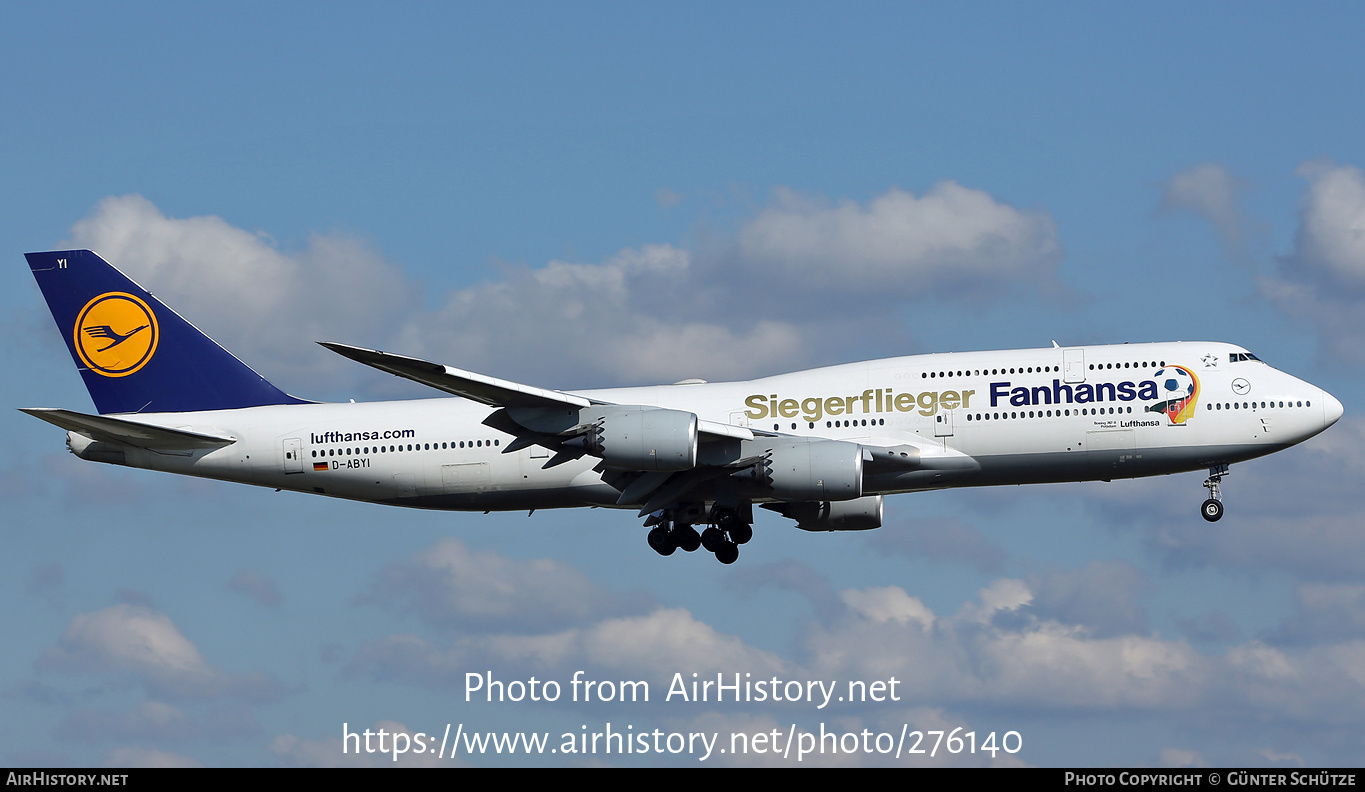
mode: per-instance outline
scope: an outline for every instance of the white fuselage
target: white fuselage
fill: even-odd
[[[1142,344],[934,354],[852,363],[741,382],[688,384],[578,392],[580,396],[612,403],[655,406],[693,412],[701,419],[792,436],[829,438],[879,447],[918,447],[924,463],[916,469],[865,473],[863,492],[886,494],[949,487],[1124,478],[1199,469],[1258,457],[1308,439],[1341,416],[1341,403],[1320,389],[1252,358],[1240,347],[1219,343]],[[191,413],[124,415],[138,422],[236,438],[226,447],[176,455],[134,448],[122,451],[127,465],[344,498],[426,508],[488,511],[616,504],[621,492],[605,483],[592,456],[545,468],[553,452],[537,445],[504,454],[513,437],[483,424],[495,408],[457,397],[392,402],[287,405]],[[1197,382],[1197,392],[1183,417],[1153,410],[1169,395],[1155,374],[1183,366]],[[86,458],[99,459],[88,440],[72,434],[72,449]]]

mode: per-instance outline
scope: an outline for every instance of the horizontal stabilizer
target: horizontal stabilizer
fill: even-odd
[[[19,408],[24,412],[61,428],[88,436],[97,441],[118,443],[160,452],[185,451],[200,449],[220,448],[236,442],[236,438],[154,426],[118,418],[90,415],[62,409],[48,408]]]
[[[343,356],[386,372],[424,384],[486,405],[508,407],[561,407],[567,405],[579,408],[590,406],[592,402],[585,398],[557,391],[538,388],[405,356],[330,342],[318,342],[323,346]]]

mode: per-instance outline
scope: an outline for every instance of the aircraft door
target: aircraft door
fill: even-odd
[[[285,438],[282,443],[282,456],[281,460],[283,472],[287,474],[303,472],[302,449],[301,438]]]
[[[1080,348],[1063,349],[1064,363],[1064,382],[1069,383],[1080,383],[1085,381],[1085,364],[1084,349]]]
[[[441,471],[443,492],[447,494],[466,494],[485,491],[491,488],[492,480],[489,462],[473,462],[443,465]]]
[[[942,410],[935,418],[935,437],[949,437],[954,435],[954,410]]]
[[[1086,432],[1087,458],[1091,468],[1104,472],[1111,472],[1123,470],[1136,459],[1136,437],[1133,429],[1109,429],[1105,430],[1090,431]]]

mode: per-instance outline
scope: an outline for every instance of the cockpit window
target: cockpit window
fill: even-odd
[[[1249,353],[1232,353],[1229,358],[1229,362],[1255,361],[1259,362],[1263,362],[1253,354]]]

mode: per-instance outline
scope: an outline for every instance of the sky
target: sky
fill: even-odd
[[[0,276],[4,404],[0,417],[0,764],[47,766],[808,766],[1359,766],[1365,754],[1365,398],[1365,118],[1359,4],[518,3],[8,4],[0,14]],[[539,386],[564,389],[755,377],[819,365],[925,352],[1175,340],[1231,341],[1341,399],[1345,418],[1302,446],[1234,467],[1223,483],[1226,517],[1212,525],[1198,517],[1204,474],[891,496],[878,531],[808,534],[766,511],[733,567],[702,553],[656,556],[632,512],[592,510],[473,514],[408,511],[83,462],[65,451],[62,433],[17,407],[93,408],[21,254],[70,246],[95,249],[287,392],[317,401],[415,399],[432,393],[335,356],[315,340],[384,349]],[[345,731],[401,734],[388,745],[436,741],[450,734],[549,733],[551,748],[590,732],[745,735],[749,753],[680,749],[623,753],[341,753]],[[666,692],[691,676],[800,683],[898,682],[877,701],[685,701]],[[465,691],[472,673],[485,681],[559,683],[558,701],[490,701]],[[956,731],[978,749],[894,756],[875,736]],[[574,675],[599,683],[649,682],[650,702],[572,701]],[[823,734],[873,734],[870,745],[798,755]]]

